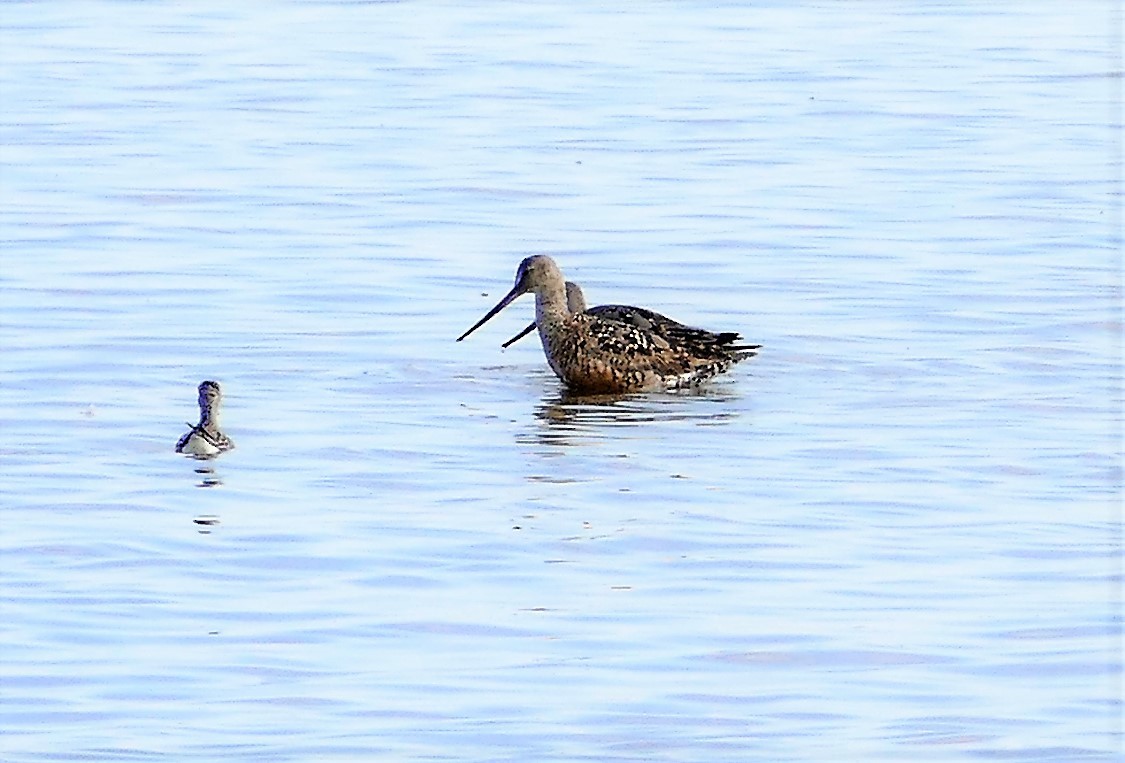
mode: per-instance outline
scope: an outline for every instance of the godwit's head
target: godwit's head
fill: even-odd
[[[555,289],[563,288],[564,281],[562,273],[554,261],[547,255],[534,255],[523,260],[517,270],[515,284],[510,292],[480,320],[460,336],[456,341],[461,341],[520,296],[527,293],[540,293]]]

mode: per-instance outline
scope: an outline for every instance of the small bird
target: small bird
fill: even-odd
[[[180,438],[175,447],[175,452],[207,457],[212,457],[234,448],[234,443],[220,429],[220,410],[222,399],[221,388],[216,381],[205,380],[198,386],[198,400],[200,411],[200,422],[195,425],[187,423],[191,429]]]
[[[690,387],[727,370],[735,363],[756,354],[759,345],[736,345],[739,336],[730,332],[718,334],[684,326],[650,311],[620,306],[608,306],[607,310],[617,314],[615,319],[589,311],[572,311],[568,303],[565,280],[556,263],[547,255],[536,255],[524,259],[517,270],[515,285],[509,293],[481,319],[456,340],[462,340],[523,294],[534,293],[536,298],[536,325],[549,364],[558,377],[574,391],[591,394],[609,394]],[[669,328],[666,335],[659,332],[660,324]]]
[[[759,349],[761,345],[751,345],[735,348],[733,344],[741,339],[737,332],[713,332],[688,326],[654,311],[639,307],[611,304],[588,308],[582,288],[577,284],[568,280],[565,284],[568,308],[571,313],[585,313],[597,317],[630,324],[644,330],[685,343],[695,343],[702,347],[710,345],[722,352],[738,349],[749,351]],[[500,345],[506,349],[536,329],[536,323],[531,323],[518,334]]]

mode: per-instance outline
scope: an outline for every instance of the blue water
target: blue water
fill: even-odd
[[[1122,760],[1121,11],[1114,3],[657,4],[640,11],[566,5],[306,2],[242,4],[8,3],[0,16],[0,242],[0,753],[5,761],[332,760],[581,761]],[[520,258],[549,252],[594,303],[642,304],[704,328],[739,331],[765,350],[698,392],[577,401],[561,390],[534,339],[499,349],[533,314],[526,297],[460,344],[452,341],[509,290]],[[223,383],[232,453],[206,463],[173,454],[203,378]]]

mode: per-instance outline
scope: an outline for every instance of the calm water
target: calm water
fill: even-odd
[[[558,5],[307,2],[239,4],[9,3],[3,9],[0,384],[0,752],[5,761],[446,761],[1121,760],[1122,750],[1120,11],[1115,3],[659,3],[640,13]],[[534,339],[499,349],[533,314],[527,297],[461,344],[451,341],[508,290],[519,259],[548,251],[596,302],[638,303],[709,328],[741,331],[766,351],[699,392],[585,402],[564,395]],[[233,453],[205,464],[172,453],[204,377],[222,381]]]

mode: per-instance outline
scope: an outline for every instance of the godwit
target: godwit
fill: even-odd
[[[524,259],[518,268],[514,287],[499,303],[456,341],[461,341],[521,295],[530,292],[536,295],[536,324],[549,365],[559,378],[571,388],[584,393],[608,394],[689,387],[729,369],[731,365],[756,353],[757,346],[735,346],[736,334],[704,334],[714,337],[730,337],[721,342],[701,340],[695,333],[664,336],[651,327],[646,328],[629,321],[617,320],[587,312],[571,312],[567,303],[565,280],[556,263],[549,256],[537,255]]]
[[[572,314],[584,312],[595,317],[626,323],[661,336],[673,343],[694,344],[701,348],[712,347],[720,352],[739,351],[746,352],[759,349],[760,345],[734,346],[741,338],[736,332],[713,332],[688,326],[661,314],[644,308],[616,304],[588,307],[581,286],[567,280],[565,284],[568,309]],[[500,345],[505,349],[536,329],[536,323],[531,323],[518,334]]]
[[[204,456],[214,456],[234,448],[234,443],[219,430],[222,395],[219,383],[210,380],[201,382],[198,389],[198,400],[200,411],[200,421],[197,425],[188,424],[191,429],[180,438],[176,445],[176,452]]]

